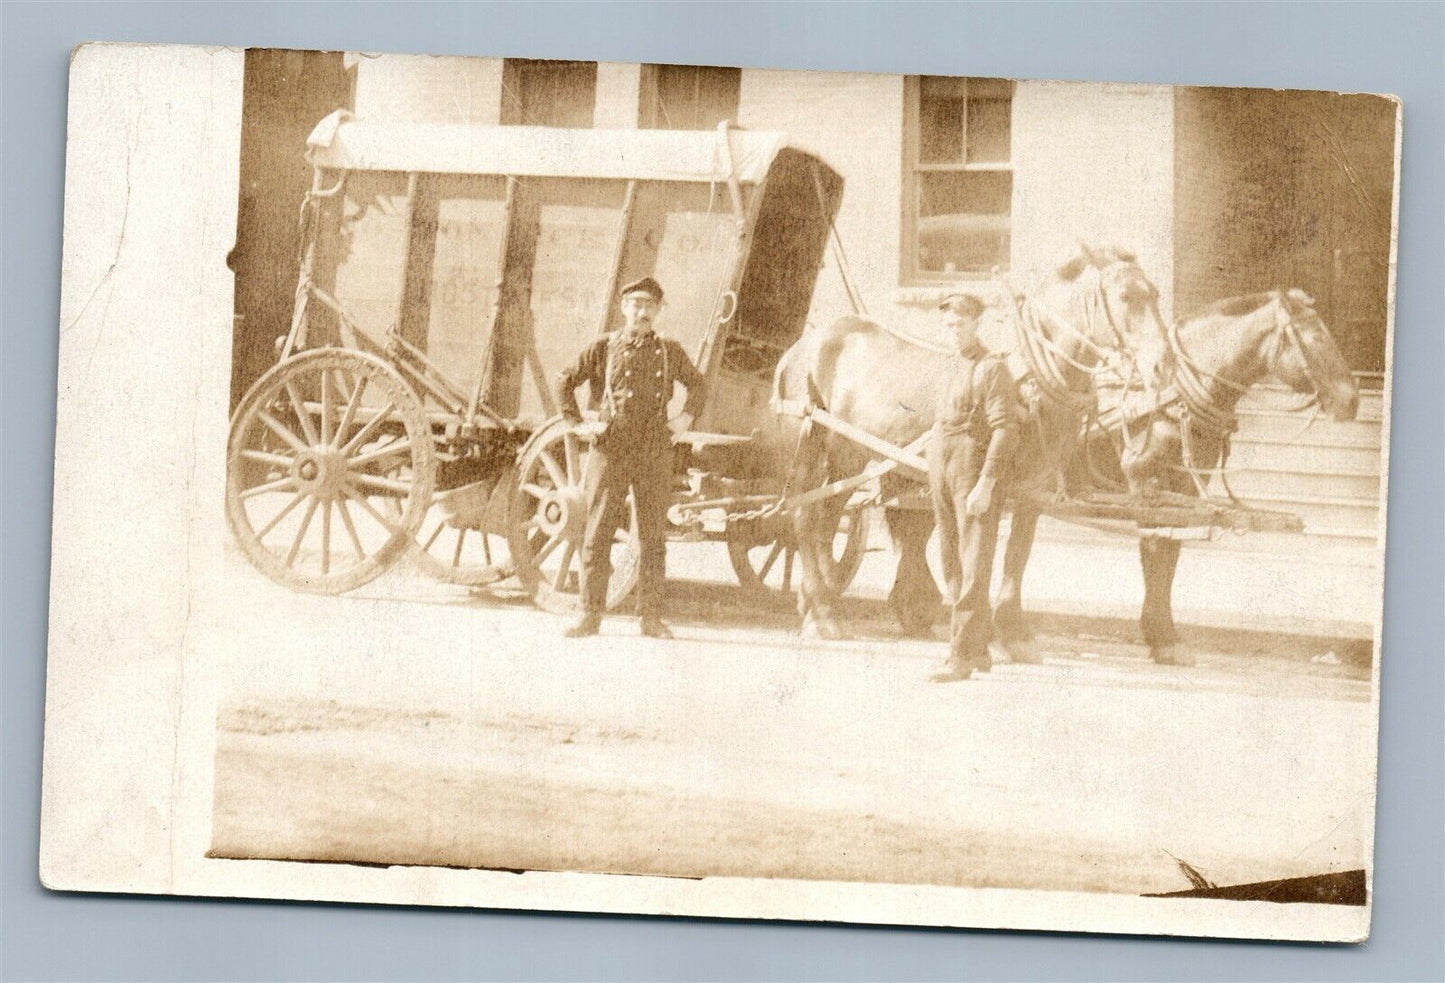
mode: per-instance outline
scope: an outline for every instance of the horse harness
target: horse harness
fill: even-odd
[[[1175,362],[1175,381],[1162,391],[1152,408],[1131,415],[1122,404],[1098,416],[1093,421],[1109,432],[1118,431],[1127,443],[1130,429],[1163,413],[1179,422],[1182,462],[1180,468],[1189,475],[1200,495],[1206,495],[1200,473],[1217,473],[1230,501],[1239,504],[1223,474],[1230,452],[1230,439],[1239,426],[1234,409],[1221,406],[1211,390],[1211,381],[1235,393],[1235,401],[1250,388],[1200,366],[1185,349],[1179,334],[1181,322],[1176,320],[1169,326],[1167,337]],[[1295,318],[1282,291],[1270,291],[1277,310],[1275,327],[1270,333],[1274,355],[1266,361],[1276,363],[1282,343],[1292,343],[1300,355],[1314,392],[1313,398],[1298,408],[1317,402],[1320,386],[1318,370],[1295,324]],[[1198,467],[1194,459],[1194,427],[1213,434],[1221,441],[1220,460],[1216,467]]]

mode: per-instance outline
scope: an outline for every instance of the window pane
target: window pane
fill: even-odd
[[[655,81],[651,110],[642,114],[644,128],[677,129],[714,129],[721,121],[737,119],[741,74],[740,69],[693,66],[655,65]]]
[[[1007,171],[966,171],[919,174],[919,216],[917,224],[918,270],[929,273],[986,272],[996,265],[1007,269],[1010,252],[1010,224],[1012,173]]]
[[[963,97],[932,97],[924,93],[920,99],[919,140],[919,155],[921,163],[962,163],[964,159],[964,121],[966,101]]]
[[[439,190],[438,210],[426,351],[449,377],[469,389],[480,375],[487,342],[486,334],[494,310],[505,228],[505,179],[498,177],[447,180]]]
[[[1011,123],[1011,101],[1004,99],[982,98],[969,98],[967,113],[967,159],[969,163],[1004,163],[1010,161]]]
[[[596,94],[597,67],[595,62],[543,61],[508,59],[503,66],[503,97],[501,121],[505,124],[584,128],[592,126]]]
[[[343,309],[367,335],[380,339],[398,319],[407,233],[407,201],[405,176],[398,174],[360,172],[348,177],[337,230],[334,295]]]
[[[529,192],[539,195],[537,246],[531,285],[531,311],[537,348],[547,384],[554,385],[557,374],[597,335],[606,306],[606,296],[615,254],[624,190],[623,182],[607,181],[552,180],[529,183]],[[534,384],[522,386],[522,415],[529,418],[539,418],[542,409]]]

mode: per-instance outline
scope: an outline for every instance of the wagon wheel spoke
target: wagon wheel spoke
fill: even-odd
[[[768,554],[758,572],[758,576],[760,580],[765,579],[783,550],[783,546],[781,541],[775,541],[771,546]]]
[[[359,563],[366,559],[366,552],[358,535],[349,511],[344,502],[338,501],[336,505],[341,516],[343,525],[347,533],[357,557]]]
[[[796,551],[791,549],[786,551],[784,558],[783,580],[782,589],[785,593],[790,591],[795,557],[796,557]]]
[[[332,442],[331,421],[332,402],[331,389],[331,372],[323,370],[320,377],[321,399],[320,444],[330,446]],[[324,518],[324,522],[329,523],[329,518]]]
[[[297,394],[293,381],[288,379],[284,385],[296,414],[301,427],[308,443],[313,446],[318,444],[317,434],[308,412]]]
[[[288,468],[292,465],[295,459],[289,456],[272,452],[250,449],[246,449],[240,452],[243,459]]]
[[[297,492],[286,506],[275,514],[267,524],[254,535],[258,543],[263,541],[265,536],[299,505],[306,496],[303,492]]]
[[[545,450],[540,453],[539,457],[544,467],[558,489],[569,487],[574,482],[570,482],[559,464],[549,451]]]
[[[366,423],[356,435],[352,437],[342,449],[342,454],[349,457],[357,448],[363,445],[396,408],[397,400],[391,400]]]
[[[459,567],[468,530],[464,528],[459,528],[456,545],[454,549],[452,560],[452,567]]]
[[[360,405],[361,397],[366,387],[366,380],[362,377],[353,383],[347,403],[337,427],[334,443],[340,445],[354,421],[356,411]],[[341,370],[337,370],[339,375],[344,376]]]
[[[294,481],[291,475],[261,484],[242,491],[239,496],[243,501],[259,495],[276,491],[282,491],[294,488]]]
[[[342,492],[347,498],[361,506],[375,521],[389,532],[394,535],[404,532],[405,530],[384,517],[375,509],[365,497],[348,485],[343,485]]]
[[[279,437],[299,453],[306,453],[311,449],[286,426],[269,413],[263,410],[257,413],[258,418]]]
[[[538,485],[531,483],[522,483],[520,489],[540,501],[548,495],[548,490]]]
[[[331,524],[332,502],[328,499],[324,504],[322,515],[322,574],[330,573],[330,558]]]
[[[285,561],[288,568],[293,566],[312,519],[319,503],[319,499],[313,497],[304,515],[297,533],[294,539]]]
[[[569,432],[564,434],[563,440],[566,469],[568,477],[576,482],[580,482],[582,471],[581,463],[579,459],[578,438],[574,433]]]
[[[563,554],[553,581],[553,588],[559,591],[563,590],[577,550],[576,543],[569,542]]]
[[[348,465],[353,468],[363,468],[397,455],[411,450],[412,444],[410,439],[400,438],[380,448],[349,458]]]
[[[545,561],[548,556],[564,541],[564,537],[559,533],[546,541],[537,551],[534,558],[534,562],[539,566]]]
[[[423,552],[428,552],[440,537],[446,527],[444,522],[438,522],[436,527],[422,545]]]

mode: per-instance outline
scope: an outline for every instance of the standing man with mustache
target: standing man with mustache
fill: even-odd
[[[581,590],[584,614],[565,634],[573,638],[596,635],[600,630],[611,572],[611,548],[616,531],[628,519],[627,496],[630,488],[636,504],[641,552],[637,593],[642,635],[667,639],[673,635],[661,617],[665,572],[667,510],[671,500],[672,446],[667,410],[677,381],[688,390],[682,416],[689,427],[701,410],[705,396],[703,379],[678,341],[657,334],[653,324],[662,306],[663,289],[655,279],[648,277],[626,285],[620,293],[624,327],[595,341],[560,376],[560,403],[564,417],[574,424],[582,424],[574,390],[587,382],[594,402],[600,402],[601,430],[593,450],[588,520],[581,553]]]

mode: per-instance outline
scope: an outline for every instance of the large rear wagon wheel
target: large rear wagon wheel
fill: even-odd
[[[359,587],[378,576],[408,549],[432,500],[434,451],[430,426],[419,398],[401,377],[381,359],[351,350],[330,348],[307,351],[273,367],[248,392],[234,416],[229,439],[226,509],[229,526],[249,561],[270,578],[292,589],[335,595]]]
[[[772,539],[745,532],[727,541],[729,557],[740,586],[745,594],[757,596],[791,592],[796,578],[797,552],[791,528],[780,521]],[[844,511],[830,550],[825,555],[823,573],[830,588],[840,594],[847,590],[857,573],[867,548],[870,521],[868,509],[855,507]]]
[[[581,609],[580,591],[582,542],[587,523],[589,463],[592,459],[592,444],[578,435],[566,421],[557,417],[536,432],[521,451],[507,514],[511,559],[518,578],[537,607],[560,613],[571,613]],[[616,533],[612,546],[612,571],[606,603],[609,610],[621,605],[638,582],[640,551],[635,503],[629,499],[630,521]]]

